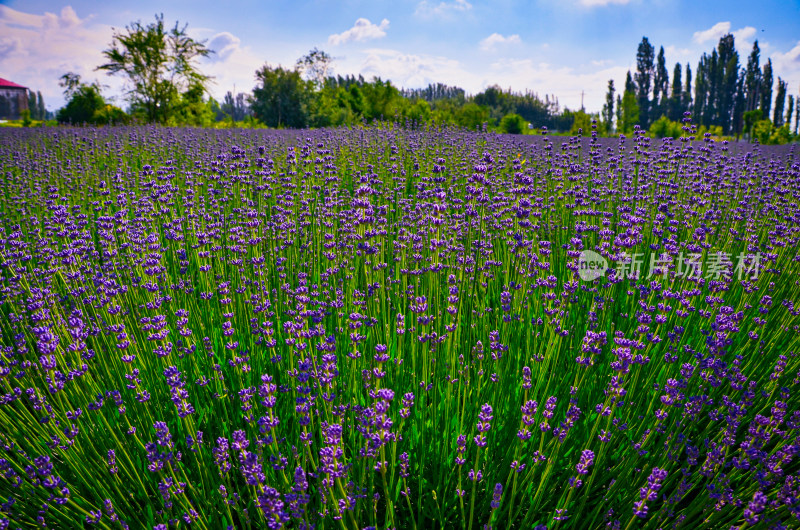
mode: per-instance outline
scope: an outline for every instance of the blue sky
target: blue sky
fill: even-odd
[[[634,70],[636,49],[643,35],[657,48],[664,45],[669,73],[677,62],[691,62],[693,72],[702,52],[710,52],[724,33],[733,32],[743,65],[755,39],[760,42],[762,63],[771,56],[776,74],[789,82],[789,94],[800,93],[800,1],[634,0],[504,0],[485,2],[478,0],[380,0],[165,1],[0,0],[0,76],[42,92],[50,110],[64,104],[57,78],[69,70],[108,86],[105,92],[124,108],[122,80],[95,71],[114,31],[137,19],[147,24],[160,12],[168,23],[188,23],[188,31],[194,38],[203,39],[218,53],[202,64],[203,71],[216,77],[210,93],[219,99],[227,90],[250,91],[254,85],[254,71],[264,64],[289,66],[315,46],[335,57],[334,73],[383,77],[402,87],[422,87],[433,81],[459,86],[474,94],[490,85],[557,96],[562,106],[580,108],[582,91],[587,111],[600,110],[609,78],[622,87],[627,69]]]

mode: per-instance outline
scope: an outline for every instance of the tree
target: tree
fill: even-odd
[[[70,72],[61,76],[59,84],[64,90],[65,97],[68,101],[67,105],[59,110],[57,114],[57,120],[61,123],[69,123],[77,125],[88,123],[94,123],[95,114],[105,107],[105,102],[100,93],[100,87],[98,83],[87,84],[83,82],[78,74]]]
[[[602,118],[605,123],[606,130],[610,133],[613,131],[614,109],[614,102],[615,88],[613,79],[608,80],[608,90],[606,96],[606,101],[603,107]]]
[[[668,73],[665,62],[664,48],[661,46],[656,61],[656,66],[654,74],[653,89],[653,100],[651,105],[650,118],[650,124],[661,116],[668,112],[668,107],[667,103],[669,96],[669,80]]]
[[[482,106],[472,102],[466,104],[456,113],[455,117],[456,123],[460,126],[473,131],[480,128],[485,123],[489,121],[490,114],[488,107]]]
[[[778,82],[775,100],[775,104],[773,116],[773,123],[776,128],[783,126],[784,117],[783,114],[785,103],[787,87],[787,83],[778,76]]]
[[[198,86],[205,91],[210,78],[200,72],[196,64],[197,58],[209,56],[212,52],[204,44],[187,36],[186,25],[180,27],[177,21],[171,30],[165,29],[163,15],[156,15],[156,21],[145,26],[139,20],[126,27],[124,31],[114,31],[110,48],[103,51],[106,63],[96,68],[105,71],[110,75],[121,75],[127,80],[127,95],[133,109],[142,113],[149,122],[167,122],[182,94]]]
[[[795,115],[794,134],[797,135],[800,131],[800,95],[799,95],[795,97],[796,104],[798,108],[797,109],[795,113]]]
[[[633,91],[626,90],[623,96],[621,103],[622,112],[621,121],[618,125],[618,131],[622,133],[629,134],[633,131],[634,125],[639,124],[640,110],[637,104],[637,98]]]
[[[570,135],[575,136],[579,134],[586,136],[589,136],[591,132],[592,116],[582,109],[574,113],[573,123],[570,129]]]
[[[500,130],[505,133],[510,134],[522,134],[525,127],[525,120],[519,114],[511,113],[504,116],[500,122]]]
[[[414,104],[405,109],[403,114],[413,128],[420,127],[429,122],[431,118],[431,108],[429,103],[422,99],[418,99]],[[523,120],[520,116],[519,120]]]
[[[672,85],[671,83],[672,92],[668,102],[668,107],[667,116],[669,120],[678,122],[681,121],[682,115],[684,111],[684,107],[682,95],[682,69],[680,63],[676,63],[673,72]]]
[[[771,59],[768,59],[766,64],[763,66],[762,80],[760,87],[759,96],[760,98],[759,107],[762,111],[763,118],[768,120],[771,107],[772,97],[772,93],[773,77]]]
[[[650,96],[650,91],[654,73],[654,65],[655,53],[654,48],[649,42],[646,36],[643,38],[637,49],[637,72],[635,75],[635,79],[637,90],[637,100],[640,117],[640,125],[646,129],[649,124]]]
[[[243,93],[237,93],[235,97],[231,91],[227,91],[225,95],[222,103],[220,107],[221,111],[230,117],[235,122],[244,121],[246,117],[251,113],[247,103],[247,96]]]
[[[690,65],[687,61],[686,70],[686,77],[685,75],[686,82],[684,91],[683,96],[683,104],[684,112],[688,111],[692,112],[694,106],[692,96],[692,88],[691,84],[692,74]]]
[[[726,34],[720,40],[718,46],[718,58],[717,69],[714,73],[716,78],[713,86],[716,88],[716,93],[710,95],[714,100],[715,113],[713,124],[722,127],[723,133],[727,134],[731,131],[734,119],[737,91],[739,80],[739,60],[738,53],[735,49],[734,38],[733,34]]]
[[[794,113],[795,99],[792,95],[788,95],[788,103],[786,117],[786,123],[791,129],[793,113]]]
[[[37,91],[37,109],[40,121],[47,119],[47,112],[42,94],[40,91]]]
[[[36,95],[32,90],[28,89],[27,94],[28,109],[30,114],[30,119],[36,120],[39,119],[38,116],[37,106]]]
[[[703,125],[708,125],[706,119],[708,114],[706,110],[707,102],[707,96],[709,84],[709,77],[708,72],[709,68],[708,64],[710,60],[705,52],[698,62],[694,86],[695,93],[694,97],[693,112],[695,123]]]
[[[315,47],[309,53],[297,60],[296,69],[309,80],[315,83],[319,89],[325,84],[325,80],[332,74],[331,67],[333,59],[329,54]]]
[[[738,139],[742,132],[744,124],[743,117],[745,110],[745,93],[744,88],[745,72],[742,68],[739,73],[736,84],[734,101],[733,105],[732,132],[736,134]]]
[[[750,55],[748,58],[745,74],[744,90],[746,94],[745,105],[745,111],[751,111],[759,107],[759,93],[762,80],[762,76],[759,64],[760,54],[760,50],[758,45],[758,41],[755,41]]]
[[[753,109],[755,110],[745,111],[743,117],[744,125],[744,131],[748,136],[751,141],[753,137],[753,128],[756,123],[762,120],[762,114],[760,109]]]
[[[251,107],[255,116],[262,122],[270,127],[283,128],[302,128],[308,125],[308,106],[310,98],[310,91],[308,85],[302,78],[298,69],[290,70],[279,67],[273,68],[266,64],[256,72],[256,78],[259,84],[253,91]]]

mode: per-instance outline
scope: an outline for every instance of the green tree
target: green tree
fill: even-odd
[[[526,127],[526,123],[523,117],[515,113],[510,113],[503,117],[500,122],[500,130],[505,133],[510,134],[522,134]]]
[[[610,133],[613,131],[614,109],[614,101],[615,89],[613,79],[608,81],[608,86],[605,103],[602,112],[602,118],[605,125],[605,129]]]
[[[637,96],[632,92],[626,90],[623,96],[621,104],[622,112],[622,118],[621,123],[617,125],[620,133],[629,134],[633,131],[634,125],[639,124],[639,118],[640,110],[637,104]]]
[[[27,99],[29,115],[29,119],[38,120],[38,113],[36,95],[30,88],[27,92]]]
[[[256,72],[257,85],[253,92],[251,107],[255,117],[268,126],[279,128],[302,128],[308,126],[309,116],[309,105],[311,93],[307,82],[303,80],[298,70],[290,70],[279,67],[273,68],[266,64]]]
[[[649,123],[650,99],[650,94],[654,73],[654,66],[655,52],[654,48],[649,42],[648,38],[644,36],[637,49],[637,71],[635,75],[635,81],[637,89],[637,102],[639,110],[640,120],[640,125],[646,129]]]
[[[100,87],[98,83],[87,84],[83,82],[78,74],[70,72],[61,76],[59,84],[64,90],[65,97],[68,101],[65,107],[58,110],[57,119],[60,123],[69,123],[77,125],[89,123],[95,123],[94,119],[95,113],[101,110],[106,104],[100,93]]]
[[[489,121],[490,115],[488,107],[479,105],[473,102],[469,102],[459,109],[455,116],[455,120],[458,125],[467,129],[474,131],[482,127],[483,124]]]
[[[771,59],[768,59],[763,68],[761,79],[762,79],[760,87],[759,96],[760,99],[759,106],[765,119],[769,118],[771,108],[772,98],[773,75],[772,68]]]
[[[787,83],[778,77],[777,89],[775,99],[775,104],[773,116],[773,123],[776,128],[781,127],[784,121],[784,116],[783,114],[785,103],[787,87]]]
[[[682,123],[670,120],[665,116],[661,116],[659,119],[652,123],[650,128],[648,131],[649,136],[656,138],[672,137],[676,139],[681,137],[682,133]]]
[[[38,119],[43,120],[47,120],[47,112],[44,101],[43,97],[40,91],[37,91],[37,113],[39,117]]]
[[[756,139],[762,144],[768,144],[771,135],[773,131],[773,127],[771,121],[767,119],[763,119],[756,122],[753,126],[751,134],[752,138]]]
[[[749,111],[745,111],[743,116],[744,126],[744,133],[745,131],[752,142],[753,136],[753,128],[755,124],[763,118],[762,113],[760,109],[754,109]]]
[[[685,84],[685,88],[683,92],[682,99],[684,112],[692,112],[693,110],[694,104],[692,96],[692,87],[691,83],[692,77],[691,65],[687,62],[686,69]]]
[[[368,121],[381,120],[392,120],[401,109],[402,103],[402,98],[398,89],[389,80],[384,81],[376,77],[370,82],[364,84],[361,88],[365,103],[364,116]]]
[[[785,122],[791,129],[793,114],[795,110],[795,99],[792,95],[788,95],[788,103],[787,107],[786,120]]]
[[[187,125],[201,127],[209,127],[216,121],[216,115],[209,101],[205,101],[203,97],[205,90],[203,86],[197,84],[189,87],[180,97],[166,123],[171,126],[182,125]]]
[[[667,102],[669,98],[669,78],[665,58],[664,49],[661,45],[656,61],[656,66],[654,71],[653,86],[653,99],[650,112],[650,124],[661,116],[668,112],[668,107]]]
[[[739,78],[739,60],[738,53],[735,49],[734,36],[728,33],[720,39],[717,50],[718,56],[717,69],[713,74],[715,78],[712,86],[716,88],[716,92],[709,95],[714,101],[715,114],[713,118],[714,125],[722,126],[723,134],[730,134],[733,125]]]
[[[220,110],[231,118],[231,120],[235,122],[244,121],[246,117],[250,114],[250,110],[247,104],[247,96],[243,93],[238,93],[234,96],[233,92],[227,91],[223,99],[223,102],[220,106]]]
[[[427,123],[431,120],[431,108],[429,103],[421,98],[405,109],[404,115],[411,123],[411,126],[418,127]]]
[[[170,30],[165,29],[163,14],[156,16],[155,22],[145,25],[138,21],[126,26],[125,31],[115,31],[109,48],[103,51],[106,63],[96,68],[105,71],[110,75],[122,75],[127,81],[127,95],[132,108],[143,115],[148,122],[166,122],[173,113],[183,94],[199,86],[204,92],[211,78],[200,72],[196,63],[198,58],[208,56],[212,51],[205,47],[205,43],[196,41],[187,35],[186,26],[180,27],[178,23]]]
[[[570,129],[570,135],[578,135],[579,133],[585,136],[589,136],[591,130],[592,120],[592,116],[587,113],[583,110],[580,110],[576,112],[575,111],[572,125]]]
[[[682,118],[682,115],[685,109],[683,101],[682,70],[680,63],[676,63],[673,72],[672,82],[671,85],[672,91],[667,103],[667,117],[672,121],[680,122]]]
[[[297,60],[296,69],[308,80],[313,82],[317,88],[323,87],[327,78],[332,74],[332,66],[333,58],[325,52],[315,47],[307,54]]]
[[[762,80],[762,75],[759,64],[760,58],[760,50],[758,45],[758,41],[755,41],[750,55],[749,55],[745,71],[745,76],[744,89],[746,94],[745,101],[745,111],[751,111],[758,108],[759,104],[759,93]]]

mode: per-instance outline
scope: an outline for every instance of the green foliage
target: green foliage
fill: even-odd
[[[631,134],[635,125],[639,123],[639,105],[638,107],[636,96],[633,92],[626,90],[623,96],[621,104],[621,122],[618,126],[618,132],[626,134]]]
[[[420,99],[409,105],[403,112],[403,116],[411,122],[412,126],[418,127],[431,121],[431,107],[427,101]]]
[[[461,107],[455,117],[456,124],[467,129],[474,131],[482,127],[484,123],[489,122],[490,114],[488,107],[480,105],[470,102]]]
[[[95,113],[102,109],[106,104],[100,93],[100,88],[97,83],[87,84],[82,82],[78,74],[70,72],[61,77],[60,85],[64,88],[64,93],[68,100],[67,105],[59,110],[56,117],[59,123],[68,123],[76,125],[94,123]]]
[[[783,124],[782,126],[775,128],[769,138],[769,144],[776,145],[783,145],[789,143],[794,139],[788,124]]]
[[[325,80],[329,77],[333,58],[327,53],[315,47],[306,55],[297,60],[296,69],[302,73],[308,80],[313,82],[318,87],[324,86]]]
[[[183,110],[179,108],[184,93],[198,86],[204,91],[210,78],[200,72],[195,63],[198,58],[207,56],[212,52],[202,43],[188,37],[185,24],[182,28],[178,23],[170,30],[165,29],[163,15],[156,15],[156,21],[145,26],[139,20],[126,27],[124,31],[114,31],[110,48],[102,52],[107,61],[96,69],[105,71],[112,75],[122,75],[129,85],[127,95],[134,112],[149,122],[167,123],[171,117],[173,122],[179,120],[172,115]]]
[[[126,113],[119,107],[107,104],[93,112],[91,122],[95,124],[114,125],[123,125],[131,123],[131,116]]]
[[[374,78],[372,82],[366,84],[361,88],[364,98],[365,103],[364,116],[369,123],[375,120],[390,120],[394,118],[405,102],[397,88],[389,81],[384,81],[379,78]]]
[[[23,127],[30,127],[32,123],[31,116],[31,112],[29,109],[25,109],[20,112],[20,113],[22,120]]]
[[[570,135],[576,135],[580,133],[586,137],[590,134],[593,116],[587,113],[583,110],[579,110],[573,114],[573,122],[570,131]]]
[[[512,113],[504,116],[500,122],[500,130],[505,133],[510,134],[523,134],[527,126],[526,121],[518,114]]]
[[[213,100],[205,101],[203,99],[204,88],[200,85],[193,85],[183,94],[177,103],[166,123],[171,126],[184,125],[203,127],[208,127],[213,125],[216,120],[217,115],[214,109]]]
[[[652,123],[648,131],[648,135],[654,138],[660,138],[671,137],[676,139],[681,137],[683,133],[682,127],[682,123],[668,119],[667,117],[662,115],[659,119]]]
[[[755,110],[746,111],[743,116],[744,124],[744,132],[748,134],[752,138],[754,124],[763,118],[762,111],[759,109],[753,109]]]
[[[276,128],[302,128],[307,126],[309,122],[309,105],[312,93],[309,84],[303,80],[298,70],[288,70],[280,67],[273,68],[266,64],[256,72],[256,78],[259,83],[254,90],[251,105],[254,115],[266,125]]]
[[[58,123],[67,123],[77,125],[83,124],[116,125],[130,123],[130,116],[121,109],[115,106],[106,103],[100,93],[100,85],[96,82],[89,84],[84,83],[78,74],[70,72],[63,75],[60,80],[60,85],[64,90],[65,97],[69,100],[66,106],[59,110],[57,114]]]
[[[753,139],[757,139],[761,144],[768,144],[773,130],[772,122],[766,118],[762,120],[758,120],[753,126],[751,135]]]

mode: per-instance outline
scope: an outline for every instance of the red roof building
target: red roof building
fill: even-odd
[[[21,112],[28,109],[28,88],[0,77],[0,119],[9,120],[16,120],[21,119]]]

